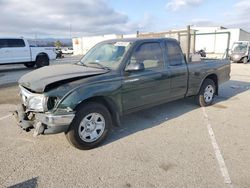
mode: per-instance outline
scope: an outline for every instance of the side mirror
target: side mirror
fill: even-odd
[[[129,72],[140,71],[144,70],[145,68],[143,63],[133,63],[135,64],[130,64],[126,67],[125,71]]]

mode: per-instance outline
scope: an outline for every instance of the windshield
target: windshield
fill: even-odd
[[[92,48],[80,61],[80,63],[85,65],[86,66],[93,67],[93,66],[102,68],[105,67],[109,69],[113,69],[113,70],[118,68],[120,64],[122,59],[129,48],[131,44],[128,42],[115,42],[111,43],[101,43]]]
[[[244,42],[240,42],[238,43],[234,43],[232,49],[232,51],[237,53],[238,52],[246,52],[247,51],[248,43]]]

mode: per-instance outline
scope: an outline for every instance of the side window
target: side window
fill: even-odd
[[[24,43],[23,39],[9,39],[7,40],[8,46],[9,47],[25,47],[25,43]]]
[[[7,40],[5,39],[0,39],[0,48],[4,48],[7,47]]]
[[[183,55],[180,47],[177,43],[173,42],[167,42],[167,57],[170,65],[172,66],[176,66],[181,65],[185,63],[184,57]]]
[[[137,47],[132,54],[130,61],[130,64],[137,63],[143,63],[145,68],[146,69],[150,69],[159,68],[163,67],[163,62],[164,64],[163,57],[163,53],[160,46],[160,43],[156,42],[153,42],[149,43],[145,43]]]

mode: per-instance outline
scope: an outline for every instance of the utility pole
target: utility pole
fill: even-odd
[[[71,40],[72,35],[71,31],[72,33],[72,26],[70,22],[69,32],[69,36]]]
[[[187,42],[186,54],[186,58],[188,64],[190,61],[190,56],[189,58],[190,50],[190,37],[191,39],[190,34],[190,25],[188,25],[187,28],[187,37],[186,44]]]

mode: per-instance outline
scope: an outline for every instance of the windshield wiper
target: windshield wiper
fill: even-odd
[[[87,67],[88,66],[84,64],[84,63],[80,61],[78,62],[77,62],[74,64],[83,66]]]
[[[111,69],[97,62],[89,62],[86,64],[92,64],[97,65],[101,68],[106,70],[110,70]]]

